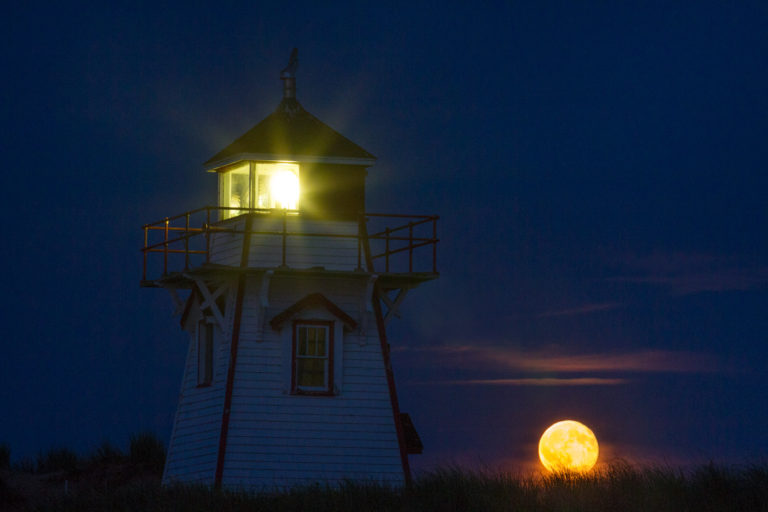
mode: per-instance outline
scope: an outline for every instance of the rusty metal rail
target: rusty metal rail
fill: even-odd
[[[211,236],[217,233],[245,234],[245,230],[232,227],[232,220],[242,215],[269,216],[273,218],[282,218],[281,229],[272,231],[250,230],[248,234],[281,237],[282,265],[286,265],[289,248],[286,240],[295,237],[319,237],[357,240],[357,268],[362,270],[364,261],[383,261],[383,269],[368,269],[379,272],[411,273],[416,272],[437,273],[437,216],[370,213],[361,214],[356,234],[320,233],[288,230],[288,219],[300,214],[296,211],[207,206],[143,225],[144,244],[141,250],[143,257],[143,280],[150,278],[149,261],[155,255],[162,260],[162,277],[174,272],[186,271],[197,265],[210,262]],[[234,211],[239,215],[223,221],[216,220],[221,212]],[[419,249],[431,246],[431,254],[426,259]],[[183,255],[183,264],[176,256]],[[389,223],[395,223],[395,227],[389,227]]]

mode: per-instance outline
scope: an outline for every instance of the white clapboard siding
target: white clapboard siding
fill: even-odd
[[[396,431],[381,350],[373,322],[369,339],[360,340],[358,332],[346,332],[342,339],[341,360],[335,360],[334,365],[341,365],[342,383],[339,395],[328,397],[290,395],[290,349],[286,350],[285,343],[290,343],[290,332],[274,332],[268,320],[307,295],[322,290],[325,296],[354,318],[359,318],[365,283],[358,280],[328,279],[281,280],[275,277],[270,285],[269,304],[263,315],[256,280],[249,280],[244,301],[240,339],[224,467],[224,485],[258,489],[317,482],[332,483],[351,478],[400,484],[404,480]],[[292,323],[287,321],[282,328],[290,330]]]
[[[226,376],[230,349],[229,339],[233,315],[231,306],[235,291],[231,289],[227,299],[228,306],[224,312],[225,332],[215,328],[214,344],[213,381],[210,386],[198,387],[197,383],[198,359],[195,328],[187,326],[191,330],[189,346],[180,395],[171,438],[168,449],[166,464],[163,479],[163,483],[182,482],[192,483],[197,482],[210,483],[214,477],[217,460],[223,408]],[[191,326],[195,325],[196,321],[190,321]]]
[[[385,369],[375,322],[366,297],[369,282],[356,275],[329,277],[323,274],[282,273],[269,276],[258,274],[247,277],[241,315],[238,349],[224,460],[223,486],[256,490],[315,483],[332,484],[351,479],[401,485],[404,477]],[[163,482],[213,483],[219,452],[226,379],[230,356],[236,287],[232,286],[227,297],[224,332],[216,329],[213,384],[206,387],[197,387],[197,346],[192,333]],[[269,320],[308,295],[320,292],[359,323],[357,328],[349,331],[337,318],[335,325],[334,396],[302,396],[290,394],[290,377],[292,320],[284,323],[280,331],[273,330]],[[214,263],[239,265],[242,240],[239,235],[216,233],[210,249]],[[318,319],[336,319],[331,312],[322,307],[299,312],[295,318]],[[324,257],[320,243],[305,247],[295,244],[293,248]],[[355,223],[337,223],[356,234]],[[256,264],[252,245],[250,265],[264,268],[270,265]],[[329,229],[329,223],[318,223],[310,229]],[[357,246],[349,245],[356,266]],[[306,260],[307,266],[323,266],[316,260]],[[328,255],[339,261],[340,256],[330,251]],[[262,287],[263,279],[269,279],[268,287]]]
[[[304,269],[320,267],[330,270],[354,270],[359,267],[358,252],[358,226],[357,222],[303,220],[297,217],[287,217],[285,226],[287,233],[294,233],[285,237],[285,263],[289,268]],[[283,219],[279,217],[255,216],[253,220],[252,231],[258,233],[251,236],[248,265],[255,268],[273,268],[283,265]],[[210,250],[210,261],[216,264],[232,266],[239,266],[242,252],[243,231],[245,224],[244,219],[240,218],[221,223],[216,227],[239,231],[238,233],[216,232],[211,233]],[[329,234],[350,236],[350,238],[343,238],[327,236],[301,236],[296,233],[315,235]]]
[[[238,231],[238,233],[212,232],[210,236],[209,259],[211,263],[232,266],[239,266],[241,261],[243,236],[242,233],[245,223],[243,219],[238,219],[222,223],[216,227]]]

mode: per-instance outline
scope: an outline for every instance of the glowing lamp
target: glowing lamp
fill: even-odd
[[[276,208],[293,210],[297,209],[299,194],[299,183],[298,176],[289,170],[279,170],[272,175],[270,182],[270,194]]]

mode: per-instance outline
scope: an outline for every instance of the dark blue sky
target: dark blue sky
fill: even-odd
[[[9,8],[0,23],[3,181],[3,315],[0,442],[10,443],[15,458],[61,444],[85,452],[107,439],[124,444],[130,433],[149,429],[168,439],[186,346],[166,293],[139,288],[141,224],[215,201],[216,178],[203,172],[201,163],[271,112],[281,97],[279,74],[293,46],[299,47],[298,96],[305,108],[379,157],[367,180],[370,211],[441,214],[440,279],[412,293],[390,335],[401,405],[412,416],[425,444],[425,454],[413,460],[418,469],[449,462],[524,470],[534,461],[538,436],[556,419],[575,418],[594,428],[604,457],[681,464],[702,461],[749,462],[768,458],[768,388],[764,382],[768,360],[768,174],[768,8],[761,2],[640,3],[459,3],[434,6],[405,3],[388,8],[291,4],[274,9],[250,2],[230,7],[201,2],[159,5],[133,2],[98,6],[77,3]]]

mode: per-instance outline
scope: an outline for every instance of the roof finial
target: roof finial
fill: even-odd
[[[290,57],[288,65],[282,70],[280,77],[283,81],[284,89],[284,99],[295,99],[296,95],[296,80],[295,75],[298,65],[298,52],[297,48],[293,48]]]

